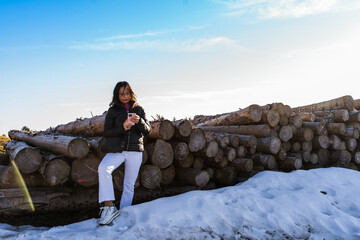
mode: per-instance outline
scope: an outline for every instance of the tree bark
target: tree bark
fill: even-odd
[[[296,115],[289,117],[289,123],[293,125],[297,128],[301,128],[303,121],[299,114],[296,114]]]
[[[161,169],[161,176],[162,176],[161,180],[161,184],[167,185],[173,182],[173,181],[175,177],[175,171],[176,171],[174,166],[172,165],[169,166],[169,167],[165,169]]]
[[[234,167],[239,170],[245,172],[250,172],[253,168],[253,160],[249,158],[237,158],[227,164],[230,166]]]
[[[346,132],[346,125],[343,123],[328,123],[326,124],[326,128],[328,132],[328,133],[333,134],[340,135],[344,135]]]
[[[328,166],[329,162],[330,154],[328,150],[326,149],[318,149],[320,150],[316,150],[315,153],[317,154],[318,158],[318,162],[320,166],[320,167],[324,167]]]
[[[204,148],[198,152],[194,153],[194,155],[202,157],[207,158],[215,157],[219,149],[218,143],[215,141],[207,141],[206,144],[205,148]]]
[[[71,179],[77,184],[82,186],[89,187],[97,184],[98,182],[98,167],[101,161],[99,158],[92,153],[90,153],[85,157],[73,160],[71,168]]]
[[[262,124],[258,125],[251,125],[231,126],[216,126],[198,127],[201,129],[205,131],[217,132],[234,134],[245,135],[253,135],[256,137],[268,137],[270,134],[270,126],[267,124]]]
[[[185,159],[188,155],[190,153],[188,145],[184,142],[170,142],[173,149],[174,154],[174,158],[177,160],[181,161]]]
[[[87,140],[90,145],[90,149],[97,154],[97,155],[101,160],[106,154],[101,151],[101,146],[105,139],[106,138],[100,137],[95,137],[93,138],[87,138]]]
[[[301,154],[288,154],[288,155],[284,160],[280,162],[280,168],[288,171],[300,169],[302,166],[302,159]]]
[[[207,171],[190,168],[180,168],[176,169],[176,178],[180,181],[185,183],[202,187],[206,185],[209,181],[209,176],[207,172]]]
[[[291,151],[294,152],[299,152],[301,150],[301,146],[300,142],[293,142],[291,146]]]
[[[87,141],[81,138],[61,135],[55,135],[39,133],[27,133],[13,130],[9,132],[9,136],[13,139],[24,141],[31,145],[39,147],[55,153],[67,156],[71,158],[81,158],[86,156],[89,152],[89,145]]]
[[[323,135],[321,136],[315,136],[312,141],[312,145],[314,149],[318,149],[320,148],[327,149],[329,146],[329,140],[328,136]]]
[[[229,186],[234,185],[237,181],[237,172],[235,168],[236,167],[227,166],[221,169],[215,169],[214,178],[216,184],[220,186]]]
[[[175,164],[177,167],[186,168],[190,167],[193,163],[194,159],[194,157],[192,153],[189,153],[186,157],[185,159],[175,159]]]
[[[267,138],[258,138],[257,147],[256,146],[256,151],[263,153],[273,154],[277,154],[279,152],[281,145],[281,141],[279,138],[275,137],[269,137]]]
[[[239,146],[239,147],[236,151],[236,157],[240,158],[244,158],[246,155],[247,151],[245,147],[243,146]]]
[[[5,146],[5,148],[10,157],[10,159],[13,159],[16,164],[16,165],[21,172],[27,174],[33,173],[39,169],[43,161],[43,159],[39,151],[23,142],[19,141],[8,141]]]
[[[302,128],[298,129],[298,131],[292,136],[292,140],[295,141],[303,142],[306,141],[312,141],[314,135],[313,131],[309,128],[307,128],[303,126]]]
[[[173,137],[175,132],[175,128],[172,122],[168,120],[161,120],[163,121],[158,121],[150,122],[151,128],[151,130],[148,136],[148,138],[157,139],[169,140]]]
[[[302,142],[301,147],[302,151],[307,151],[311,152],[312,150],[312,142],[308,141],[304,141],[306,142]]]
[[[349,114],[349,119],[346,121],[351,122],[360,122],[360,111],[355,111],[350,113]]]
[[[349,167],[351,159],[351,153],[345,150],[340,150],[336,151],[333,151],[330,156],[330,158],[331,162],[335,163],[335,166],[340,167]]]
[[[261,120],[262,116],[262,109],[259,105],[253,104],[246,108],[235,112],[220,116],[220,117],[212,119],[208,121],[201,123],[197,125],[198,127],[203,126],[226,126],[237,125],[253,123],[258,122]]]
[[[69,163],[63,157],[50,153],[41,152],[44,160],[43,164],[40,169],[40,173],[44,175],[45,179],[45,183],[46,182],[48,186],[55,186],[63,182],[69,177],[71,168],[70,167]]]
[[[303,122],[303,123],[302,127],[304,128],[308,128],[312,130],[315,133],[313,134],[320,135],[324,135],[324,134],[326,130],[326,125],[324,123],[320,122]]]
[[[159,187],[162,179],[162,174],[160,168],[154,165],[145,165],[141,167],[140,173],[141,185],[148,189],[155,189]]]
[[[353,138],[358,139],[359,137],[359,130],[355,128],[348,128],[350,127],[346,128],[346,131],[344,135],[345,138]]]
[[[204,165],[204,159],[200,157],[196,157],[194,160],[192,167],[192,168],[200,170],[203,169]]]
[[[298,107],[291,109],[295,112],[315,111],[328,110],[346,109],[350,111],[352,111],[354,107],[354,101],[352,97],[348,95],[345,96],[318,103],[305,106]]]
[[[172,147],[171,144],[161,139],[157,139],[155,143],[151,143],[147,145],[148,156],[151,163],[161,169],[169,167],[172,164],[174,156],[174,152]]]
[[[300,112],[296,114],[299,115],[302,120],[302,121],[309,122],[314,122],[316,117],[315,114],[314,114],[311,112]]]
[[[333,150],[339,150],[341,146],[341,139],[336,135],[333,134],[329,136],[329,143]]]
[[[355,101],[354,99],[354,107],[356,110],[360,110],[360,99],[356,99]]]

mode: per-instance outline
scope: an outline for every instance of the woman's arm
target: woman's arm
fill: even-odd
[[[115,111],[111,108],[110,108],[107,113],[105,118],[103,136],[106,137],[116,137],[124,134],[125,133],[124,124],[121,124],[120,127],[115,127],[115,123],[116,115]]]
[[[144,136],[146,136],[150,133],[151,127],[149,123],[146,118],[145,111],[144,112],[143,108],[140,108],[139,114],[140,118],[138,123],[136,124],[135,125]]]

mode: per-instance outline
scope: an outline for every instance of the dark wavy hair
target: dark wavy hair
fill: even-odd
[[[111,108],[112,106],[119,107],[123,107],[123,104],[120,102],[119,97],[119,93],[120,89],[124,87],[124,89],[128,88],[129,91],[131,96],[130,102],[136,102],[136,98],[134,93],[131,87],[128,82],[124,81],[120,82],[118,82],[115,87],[113,91],[113,95],[112,102],[109,104]]]

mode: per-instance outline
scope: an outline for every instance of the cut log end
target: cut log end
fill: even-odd
[[[75,138],[69,143],[68,147],[68,151],[70,155],[70,157],[75,158],[81,158],[86,156],[89,152],[89,145],[86,140],[81,139],[79,138]]]

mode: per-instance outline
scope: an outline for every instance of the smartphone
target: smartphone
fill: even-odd
[[[136,114],[132,113],[128,113],[128,118],[127,119],[129,124],[134,125],[136,124],[133,122],[132,121],[132,117]]]

